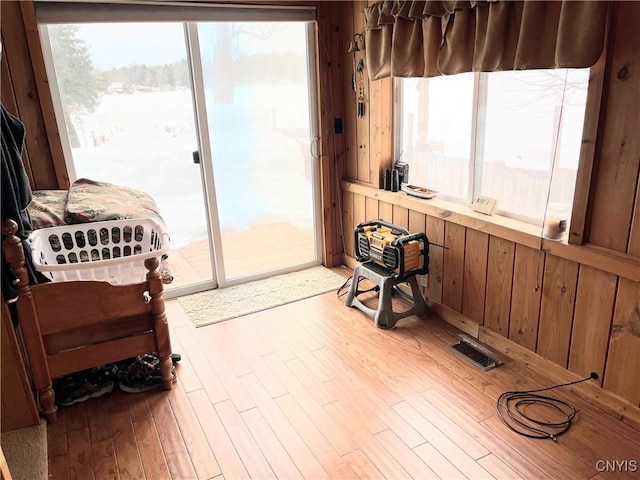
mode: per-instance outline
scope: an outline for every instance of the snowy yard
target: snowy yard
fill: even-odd
[[[137,188],[148,193],[156,200],[170,232],[173,249],[207,237],[205,209],[200,167],[192,162],[192,152],[198,148],[190,90],[143,93],[104,95],[94,113],[72,117],[81,145],[73,150],[76,176]],[[306,103],[306,90],[289,86],[276,86],[268,89],[237,87],[233,104],[221,105],[207,104],[214,168],[215,184],[222,230],[244,230],[257,223],[284,222],[299,226],[311,226],[313,210],[309,171],[308,136],[299,139],[300,132],[308,125],[307,108],[301,108],[297,98]]]

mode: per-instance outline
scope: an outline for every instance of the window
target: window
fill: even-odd
[[[484,73],[468,73],[451,76],[399,79],[397,159],[409,165],[409,183],[440,191],[441,198],[469,203],[475,195],[484,195],[498,199],[498,213],[534,223],[541,223],[548,203],[571,205],[580,150],[589,75],[589,69],[559,69]]]

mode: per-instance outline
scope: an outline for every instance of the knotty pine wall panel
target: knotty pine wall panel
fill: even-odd
[[[519,344],[535,351],[538,332],[542,279],[544,264],[544,253],[522,245],[516,245],[514,264],[514,268],[509,329],[509,338]]]
[[[366,46],[362,41],[358,42],[361,52],[347,53],[348,46],[356,33],[364,33],[364,17],[363,12],[369,2],[365,1],[355,1],[353,2],[331,2],[335,8],[341,10],[343,19],[343,48],[342,54],[343,72],[342,100],[344,105],[343,124],[345,140],[346,178],[376,187],[382,186],[384,169],[392,166],[393,143],[392,120],[392,79],[388,78],[374,82],[369,82],[366,62],[364,57]],[[357,116],[357,102],[362,93],[365,113],[361,116]],[[362,59],[362,71],[358,72],[358,65]]]
[[[353,221],[355,225],[357,225],[367,220],[366,211],[366,198],[361,195],[353,195],[353,204],[354,208],[353,215]],[[347,232],[347,238],[349,238],[349,232]]]
[[[408,230],[413,233],[425,232],[426,228],[426,215],[416,211],[412,210],[408,210],[408,218],[409,216],[408,225]]]
[[[422,232],[426,232],[426,215],[422,213],[412,210],[408,210],[408,230],[413,233]],[[425,277],[418,277],[418,282],[420,290],[424,296],[426,293],[426,283],[422,282],[422,278],[426,279],[428,277],[424,276]]]
[[[343,129],[343,136],[345,140],[344,152],[346,161],[345,164],[345,177],[354,180],[358,180],[358,169],[359,161],[357,143],[359,136],[356,128],[356,106],[353,88],[354,72],[356,64],[355,56],[346,52],[349,42],[353,40],[354,2],[340,2],[340,8],[335,10],[340,10],[342,14],[342,33],[341,37],[343,44],[343,49],[340,55],[343,64],[342,77],[342,84],[340,90],[335,93],[341,95],[344,109],[342,117]]]
[[[426,296],[430,299],[440,303],[442,302],[443,281],[444,246],[445,242],[445,221],[437,217],[426,215],[426,228],[425,232],[429,241],[441,246],[431,245],[429,253],[430,259],[430,269],[427,280],[428,283],[426,291]]]
[[[538,332],[537,353],[563,367],[567,366],[573,319],[579,264],[548,253],[545,260],[545,270],[543,283],[540,316]]]
[[[489,248],[484,323],[488,328],[508,338],[512,287],[515,246],[513,242],[492,236],[489,240]]]
[[[354,220],[354,194],[350,192],[342,191],[342,210],[343,238],[344,247],[346,255],[353,257],[355,257],[355,253],[353,241],[353,233],[354,229],[357,224]]]
[[[408,229],[409,225],[409,211],[407,208],[396,205],[393,205],[392,223],[400,226],[404,228]]]
[[[393,204],[383,201],[379,201],[378,207],[379,209],[379,218],[388,222],[392,222],[393,218]]]
[[[373,220],[379,218],[379,211],[378,200],[370,198],[371,197],[366,197],[365,210],[366,220]]]
[[[578,283],[569,358],[569,370],[587,377],[591,372],[595,372],[600,376],[598,381],[602,384],[605,362],[610,335],[617,282],[618,277],[609,273],[587,266],[581,265],[578,278]]]
[[[350,102],[345,104],[348,110],[351,106],[351,112],[354,116],[355,120],[357,138],[361,140],[357,142],[356,156],[357,154],[357,175],[356,179],[365,183],[371,183],[371,164],[376,153],[370,141],[370,121],[372,117],[372,112],[370,106],[365,101],[365,114],[361,116],[357,116],[357,104],[358,98],[361,94],[364,99],[370,98],[369,92],[370,84],[366,79],[367,75],[366,67],[364,61],[364,50],[362,42],[360,42],[361,51],[352,54],[346,53],[352,56],[356,67],[353,72],[355,83],[355,91],[354,89],[346,95],[351,94]],[[364,18],[363,11],[366,6],[366,2],[357,1],[352,3],[354,11],[353,16],[352,32],[364,32]],[[364,69],[360,72],[354,71],[358,68],[358,64],[362,60]],[[345,46],[350,45],[346,42]]]
[[[1,67],[0,78],[1,82],[0,89],[2,96],[1,100],[6,110],[14,116],[19,118],[19,113],[15,96],[15,91],[13,86],[6,55],[1,55]],[[23,148],[22,156],[22,160],[30,185],[35,185],[34,175],[32,169],[31,163],[29,160],[27,148]]]
[[[318,2],[317,7],[318,33],[318,50],[317,61],[319,90],[316,94],[319,108],[321,196],[322,202],[323,241],[322,258],[325,265],[335,266],[340,264],[343,253],[339,206],[340,190],[336,180],[345,176],[345,135],[334,133],[334,119],[342,116],[343,108],[342,89],[344,68],[342,55],[345,33],[342,23],[342,9],[331,8],[328,3]]]
[[[467,228],[466,233],[465,246],[462,313],[476,322],[481,325],[484,323],[484,313],[486,285],[489,235],[472,229]]]
[[[466,229],[462,226],[449,222],[445,222],[445,246],[443,268],[443,286],[442,303],[447,306],[458,312],[462,312],[464,274],[465,244]]]
[[[369,172],[369,182],[376,187],[382,187],[384,183],[384,170],[391,167],[393,163],[393,132],[391,127],[393,122],[392,110],[392,79],[388,78],[373,82],[370,86],[369,96],[365,102],[365,117],[368,109],[370,143]]]
[[[640,116],[638,112],[640,107],[640,36],[640,6],[635,2],[618,2],[617,9],[616,24],[611,52],[611,62],[605,85],[606,111],[601,135],[597,142],[601,150],[596,167],[595,186],[592,201],[593,206],[588,237],[588,242],[619,252],[628,252],[631,226],[633,216],[638,222],[638,212],[634,208],[640,173]]]
[[[8,79],[3,81],[1,96],[4,106],[12,106],[16,110],[11,112],[24,124],[26,133],[24,147],[26,154],[23,158],[29,172],[33,189],[47,189],[68,188],[69,182],[56,124],[53,115],[45,116],[45,112],[53,112],[51,94],[47,89],[48,85],[43,81],[44,63],[41,55],[35,59],[29,45],[28,34],[37,35],[37,31],[33,32],[34,25],[26,26],[23,17],[23,12],[34,8],[31,2],[23,2],[7,1],[2,3],[1,25],[2,24],[3,63],[6,56],[6,64],[2,74],[8,74]]]
[[[640,284],[620,277],[618,284],[612,330],[609,345],[609,350],[606,363],[604,379],[604,387],[636,405],[640,405]]]

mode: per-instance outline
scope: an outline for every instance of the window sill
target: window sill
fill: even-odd
[[[342,190],[406,208],[476,230],[545,252],[635,281],[640,281],[640,258],[587,244],[581,246],[568,244],[566,240],[556,241],[541,238],[541,227],[506,217],[495,215],[486,215],[475,212],[468,206],[436,198],[425,200],[410,196],[403,192],[391,192],[348,181],[341,181]]]
[[[473,211],[469,206],[435,198],[426,200],[411,196],[403,192],[393,192],[382,190],[359,184],[343,181],[342,186],[343,190],[403,207],[425,214],[443,219],[450,222],[480,231],[539,250],[542,248],[541,227],[517,220],[497,215],[486,215]]]

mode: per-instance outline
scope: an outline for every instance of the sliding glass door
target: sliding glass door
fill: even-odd
[[[318,263],[316,201],[317,162],[312,152],[312,140],[315,136],[312,105],[310,68],[312,64],[309,25],[304,22],[216,22],[193,25],[190,30],[192,45],[202,62],[194,68],[196,85],[202,84],[202,110],[206,111],[206,129],[201,135],[208,138],[213,172],[217,223],[214,233],[220,281],[235,283],[243,279],[267,275],[271,272],[295,269],[302,265]]]
[[[143,190],[156,200],[172,240],[167,265],[175,280],[166,287],[168,296],[234,284],[319,264],[319,197],[315,101],[313,23],[293,19],[256,21],[262,14],[260,9],[250,11],[252,22],[241,21],[248,11],[230,12],[239,21],[176,22],[136,22],[120,20],[140,14],[120,12],[117,6],[108,7],[109,23],[96,23],[91,6],[83,13],[88,20],[63,23],[60,17],[79,15],[71,10],[59,12],[44,4],[44,16],[56,20],[40,24],[52,90],[65,146],[71,179],[85,178]],[[268,9],[270,16],[281,14]]]
[[[193,165],[192,154],[198,143],[193,104],[188,56],[183,23],[90,23],[49,25],[47,29],[50,48],[50,76],[55,98],[59,100],[58,116],[64,119],[62,132],[66,131],[67,160],[72,180],[82,178],[138,189],[150,195],[155,201],[171,238],[171,251],[166,265],[174,280],[166,288],[175,289],[197,284],[210,289],[214,279],[209,243],[208,213],[205,207],[203,185],[199,168]]]

